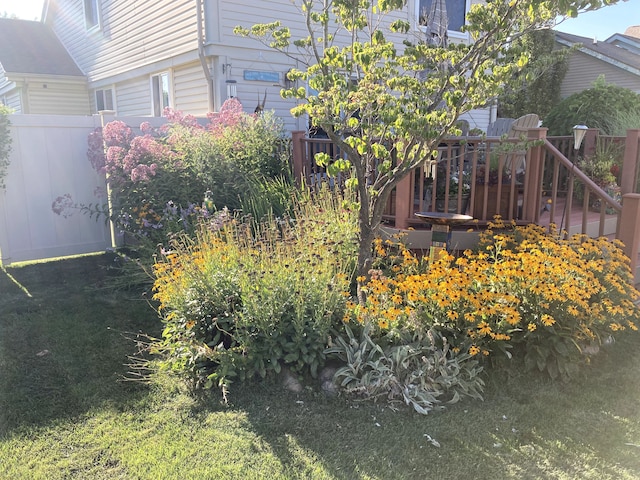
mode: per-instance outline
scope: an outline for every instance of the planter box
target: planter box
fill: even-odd
[[[499,215],[504,219],[513,219],[517,218],[518,208],[518,194],[517,190],[514,199],[514,204],[511,210],[511,214],[509,214],[509,205],[511,189],[511,184],[503,184],[500,196],[498,199],[498,185],[490,185],[487,187],[488,191],[486,215],[486,219],[492,220],[495,215]],[[485,185],[476,185],[474,196],[474,200],[473,217],[477,219],[483,219],[484,197]]]

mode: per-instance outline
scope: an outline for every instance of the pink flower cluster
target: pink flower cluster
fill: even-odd
[[[105,125],[103,130],[97,129],[89,136],[89,145],[88,156],[94,168],[111,176],[112,181],[125,180],[130,180],[134,182],[142,182],[147,181],[157,173],[160,161],[166,162],[175,156],[174,152],[166,145],[161,142],[152,126],[146,121],[140,127],[145,135],[135,136],[131,128],[121,121],[113,121]],[[103,153],[106,146],[106,155]]]
[[[211,124],[208,125],[208,129],[212,134],[217,135],[221,134],[225,128],[235,126],[251,116],[243,112],[243,107],[239,100],[235,98],[225,100],[219,112],[206,114]]]

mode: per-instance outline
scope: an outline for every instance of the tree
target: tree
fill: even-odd
[[[357,188],[360,203],[358,271],[360,276],[366,276],[372,263],[372,244],[382,219],[384,209],[391,192],[401,179],[432,156],[443,137],[456,131],[456,123],[462,113],[484,105],[500,93],[503,87],[526,63],[527,57],[517,40],[521,35],[539,28],[549,27],[559,15],[576,16],[579,11],[595,9],[618,0],[488,0],[483,4],[473,4],[464,29],[472,39],[471,44],[432,45],[419,38],[410,38],[411,24],[406,17],[397,13],[407,7],[407,0],[301,0],[299,5],[308,33],[305,38],[292,39],[291,30],[277,21],[248,28],[236,27],[236,34],[252,37],[294,59],[303,67],[289,71],[288,80],[309,84],[309,90],[301,86],[283,90],[283,96],[298,99],[301,103],[291,111],[296,116],[309,115],[313,126],[322,128],[347,157],[330,165],[328,155],[316,155],[316,162],[327,165],[330,173],[351,172],[350,183]],[[405,39],[394,43],[393,37]]]
[[[519,40],[524,50],[529,56],[527,66],[520,71],[515,76],[505,87],[504,92],[498,97],[498,108],[499,116],[516,118],[529,113],[535,113],[541,118],[545,117],[553,107],[561,101],[560,90],[561,84],[567,70],[568,57],[575,49],[554,49],[555,43],[555,31],[546,29],[544,30],[536,30],[522,36]]]

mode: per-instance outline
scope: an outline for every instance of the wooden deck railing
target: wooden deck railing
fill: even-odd
[[[520,151],[521,141],[481,137],[453,137],[442,140],[435,163],[429,159],[400,182],[391,196],[385,212],[385,220],[399,229],[425,226],[414,214],[421,211],[442,211],[471,214],[480,226],[493,219],[494,213],[521,224],[535,223],[547,226],[552,223],[569,234],[608,235],[620,239],[625,245],[625,252],[630,257],[634,271],[638,264],[638,250],[640,246],[640,195],[636,191],[640,160],[640,130],[629,130],[626,137],[604,137],[605,141],[625,142],[624,162],[619,181],[622,199],[622,204],[597,185],[574,164],[579,155],[593,154],[597,140],[597,130],[590,129],[580,152],[573,150],[573,137],[546,137],[546,128],[529,129],[526,150]],[[335,159],[343,154],[329,139],[307,138],[303,132],[293,132],[294,171],[297,179],[311,186],[326,178],[325,170],[317,166],[313,160],[315,153],[325,152]],[[491,175],[491,183],[487,166],[492,164],[498,167]]]

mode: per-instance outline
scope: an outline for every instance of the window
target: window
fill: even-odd
[[[103,110],[111,111],[115,110],[114,106],[113,97],[113,89],[106,89],[104,90],[95,90],[96,107],[97,111],[105,111]]]
[[[162,116],[163,109],[170,106],[169,81],[169,72],[164,72],[151,77],[151,79],[153,110],[153,116]]]
[[[99,0],[83,0],[84,13],[85,17],[85,23],[87,30],[90,30],[99,27]]]
[[[465,19],[467,4],[467,0],[446,0],[446,6],[448,21],[448,31],[455,31],[459,32],[461,28],[465,23]],[[431,7],[432,0],[417,0],[418,6],[419,24],[422,25],[426,24],[429,11]]]

